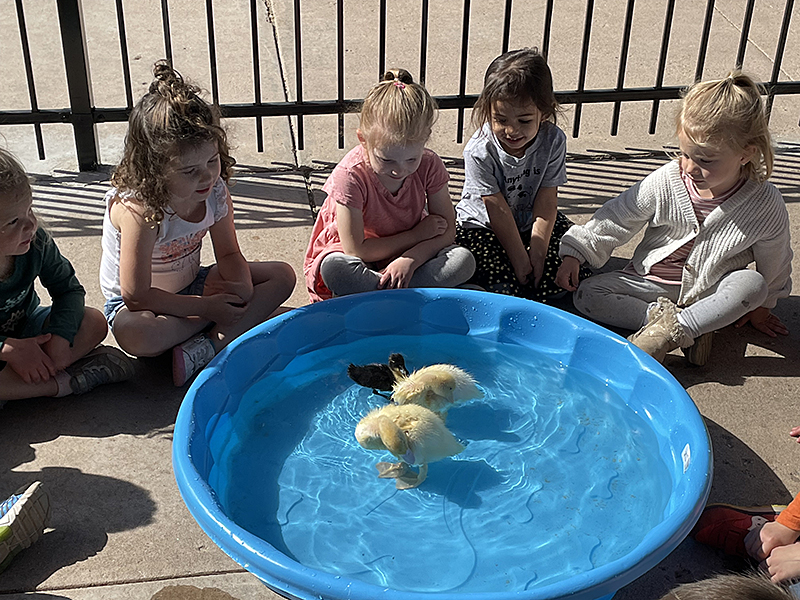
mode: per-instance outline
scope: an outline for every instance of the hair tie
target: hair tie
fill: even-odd
[[[401,81],[398,79],[396,77],[393,81],[393,85],[397,87],[402,90],[406,89],[406,84],[405,84]]]

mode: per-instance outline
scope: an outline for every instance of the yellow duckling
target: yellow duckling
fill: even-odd
[[[366,449],[387,450],[400,459],[400,463],[391,463],[381,462],[376,465],[381,478],[395,478],[397,489],[407,489],[416,487],[424,481],[427,475],[428,464],[459,453],[465,448],[446,427],[440,417],[425,407],[413,404],[401,406],[390,404],[369,412],[356,427],[355,436],[359,444]],[[408,468],[411,464],[420,466],[418,474]]]
[[[394,384],[392,398],[395,403],[399,405],[415,404],[424,406],[437,413],[444,419],[449,408],[452,404],[482,397],[482,393],[471,375],[458,367],[448,364],[434,364],[415,371],[406,377],[400,379]]]

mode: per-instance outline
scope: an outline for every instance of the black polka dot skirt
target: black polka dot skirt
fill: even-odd
[[[477,228],[467,229],[458,226],[456,232],[456,243],[470,250],[476,261],[476,272],[468,283],[480,286],[488,291],[544,302],[550,297],[562,294],[564,290],[556,285],[555,278],[561,262],[558,252],[561,238],[573,223],[562,213],[558,212],[546,255],[543,275],[537,287],[532,280],[526,284],[521,284],[517,279],[512,265],[505,250],[492,229]],[[530,232],[522,232],[521,236],[526,249],[529,249]],[[592,273],[588,268],[582,266],[580,276],[581,280]]]

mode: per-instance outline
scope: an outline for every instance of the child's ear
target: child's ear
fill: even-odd
[[[360,144],[366,149],[367,148],[367,144],[366,139],[362,133],[360,129],[356,129],[356,134]]]
[[[752,145],[745,148],[742,153],[741,161],[741,165],[743,166],[752,160],[757,150],[756,146]]]

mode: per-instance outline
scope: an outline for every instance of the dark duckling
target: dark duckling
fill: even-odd
[[[409,373],[405,365],[404,357],[398,353],[394,353],[389,356],[388,364],[374,363],[363,365],[350,364],[347,369],[348,376],[356,383],[364,387],[371,388],[375,394],[389,398],[379,392],[391,392],[395,383],[407,377]]]

